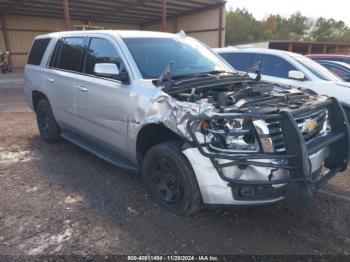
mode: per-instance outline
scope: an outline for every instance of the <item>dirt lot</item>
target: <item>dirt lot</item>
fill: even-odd
[[[205,210],[196,216],[188,218],[169,214],[150,202],[144,191],[142,181],[139,175],[123,171],[101,160],[79,148],[65,141],[54,145],[45,144],[39,137],[34,116],[25,105],[21,89],[14,87],[0,90],[0,254],[136,254],[144,253],[159,254],[330,254],[350,254],[350,179],[348,173],[338,176],[324,191],[317,194],[311,203],[305,206],[293,206],[285,204],[255,208],[247,208],[219,210]]]

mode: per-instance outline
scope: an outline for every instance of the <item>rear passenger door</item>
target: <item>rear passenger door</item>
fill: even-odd
[[[115,151],[120,152],[125,152],[127,147],[127,128],[128,118],[129,96],[128,85],[110,77],[103,77],[95,74],[94,71],[95,64],[100,63],[115,63],[118,67],[120,72],[126,70],[122,61],[121,52],[117,44],[114,40],[106,36],[107,37],[93,37],[89,39],[89,44],[87,50],[84,72],[79,78],[74,90],[74,106],[73,110],[77,117],[77,123],[84,134],[99,144]]]
[[[48,50],[49,44],[51,47],[51,38],[41,38],[34,40],[28,59],[27,64],[25,67],[25,83],[24,81],[25,86],[24,90],[27,99],[30,105],[32,102],[32,90],[38,90],[43,91],[43,81],[45,76],[46,66],[45,61],[47,61],[47,57],[49,52],[50,46]]]
[[[75,88],[78,84],[77,80],[77,76],[82,73],[84,65],[84,59],[85,55],[87,38],[83,37],[68,37],[66,38],[59,39],[51,56],[44,81],[46,90],[49,95],[49,99],[56,119],[59,123],[61,127],[69,129],[78,129],[76,118],[73,111],[74,97]]]

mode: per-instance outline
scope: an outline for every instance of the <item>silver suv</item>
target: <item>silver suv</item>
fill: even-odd
[[[51,143],[62,137],[120,167],[142,172],[145,186],[151,197],[169,211],[187,215],[196,212],[204,205],[255,205],[272,203],[283,200],[302,201],[310,199],[313,193],[335,175],[347,168],[349,145],[348,123],[343,110],[336,99],[317,95],[311,91],[259,81],[258,65],[251,69],[257,74],[238,74],[223,60],[202,43],[182,33],[177,34],[137,31],[84,31],[54,33],[37,37],[34,41],[25,70],[25,91],[28,102],[36,114],[39,131],[44,140]]]

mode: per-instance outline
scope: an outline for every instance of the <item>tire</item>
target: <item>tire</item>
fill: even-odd
[[[348,119],[349,123],[350,121],[350,108],[345,108],[344,106],[344,110]]]
[[[51,143],[57,142],[60,138],[60,129],[53,115],[51,107],[49,101],[46,99],[41,99],[38,104],[36,108],[37,125],[41,136],[46,142]]]
[[[189,216],[194,214],[200,210],[202,206],[202,199],[198,184],[192,167],[187,159],[182,152],[181,147],[181,143],[177,141],[170,141],[155,146],[148,151],[144,159],[142,169],[142,175],[146,189],[153,200],[154,200],[164,209],[173,213]]]

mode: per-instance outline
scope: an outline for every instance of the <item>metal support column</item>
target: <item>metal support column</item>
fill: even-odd
[[[8,31],[7,28],[6,19],[5,15],[1,15],[0,18],[2,30],[2,33],[4,38],[5,50],[3,51],[10,51],[11,54],[9,39]],[[11,56],[10,55],[9,62],[11,65],[12,63]]]
[[[167,2],[166,0],[162,0],[162,30],[163,32],[167,32]]]
[[[335,49],[335,53],[338,54],[339,52],[339,46],[336,46]]]
[[[70,14],[69,7],[69,0],[63,0],[64,14],[65,23],[67,31],[68,30],[72,29],[71,28]]]
[[[327,51],[328,47],[329,46],[325,45],[323,47],[323,54],[327,54]]]
[[[1,22],[2,32],[4,38],[5,50],[9,50],[10,49],[9,44],[9,38],[7,29],[6,20],[5,16],[3,15],[1,15],[0,18]]]
[[[223,32],[224,28],[223,27],[223,23],[225,8],[225,4],[223,4],[220,6],[219,23],[219,41],[218,43],[219,47],[223,47]]]
[[[312,46],[313,48],[312,44],[308,44],[308,49],[307,54],[312,54]]]

